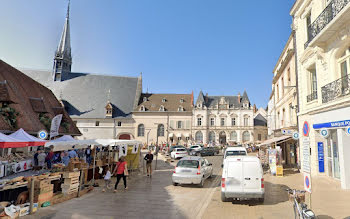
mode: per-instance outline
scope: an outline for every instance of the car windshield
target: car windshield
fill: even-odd
[[[246,152],[244,151],[226,151],[226,156],[233,156],[242,155],[246,155]]]
[[[195,168],[198,168],[199,164],[200,163],[196,160],[180,160],[177,165],[177,167]]]
[[[185,149],[183,148],[178,148],[177,151],[185,151]]]

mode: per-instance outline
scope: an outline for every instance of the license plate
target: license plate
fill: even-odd
[[[182,172],[191,172],[191,170],[182,170]]]

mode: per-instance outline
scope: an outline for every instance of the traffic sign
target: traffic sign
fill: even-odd
[[[305,121],[303,125],[303,135],[306,137],[308,137],[310,129],[309,125],[307,121]]]
[[[304,138],[302,138],[302,151],[303,155],[302,160],[302,169],[304,173],[310,173],[311,170],[310,165],[310,138],[308,137]]]
[[[48,134],[46,130],[40,130],[38,133],[38,138],[39,138],[43,140],[45,140],[47,138]]]
[[[346,132],[350,137],[350,127],[348,127],[346,128]]]
[[[310,174],[304,173],[304,187],[305,191],[309,192],[310,194],[311,192],[311,179]]]
[[[329,131],[326,129],[321,129],[320,132],[321,136],[325,138],[328,138],[329,134]]]
[[[294,132],[292,135],[292,136],[294,140],[298,140],[299,138],[300,137],[298,132]]]

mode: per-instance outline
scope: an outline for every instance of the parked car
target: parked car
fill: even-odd
[[[235,156],[242,156],[247,155],[247,152],[245,148],[243,147],[238,147],[234,146],[236,147],[228,147],[225,151],[224,155],[224,159],[228,158],[226,157]]]
[[[181,159],[179,161],[176,166],[172,176],[173,185],[175,186],[179,184],[196,184],[200,186],[202,188],[206,179],[212,176],[213,172],[212,164],[208,162],[205,158],[193,156],[189,156]]]
[[[220,152],[220,150],[221,148],[217,146],[210,146],[210,148],[212,148],[215,152],[215,154],[219,154]]]
[[[188,150],[187,152],[186,148],[175,148],[171,153],[171,155],[170,153],[171,158],[176,159],[184,157],[188,155]]]
[[[196,151],[195,152],[202,150],[202,146],[198,145],[192,145],[194,146],[190,146],[189,151],[190,152]]]
[[[197,157],[198,155],[203,156],[214,156],[216,152],[214,147],[204,147],[203,149],[197,152],[196,153]]]
[[[171,146],[169,149],[169,153],[170,155],[172,151],[176,148],[185,148],[187,151],[187,148],[181,145],[174,145],[176,146]]]
[[[221,200],[224,202],[231,198],[236,199],[257,199],[261,202],[265,201],[264,200],[264,183],[263,172],[260,160],[256,157],[252,156],[237,156],[233,157],[227,157],[224,161],[222,177],[221,188]]]

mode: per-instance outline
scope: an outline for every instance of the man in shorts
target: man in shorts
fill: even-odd
[[[151,178],[152,172],[152,168],[153,154],[152,155],[151,151],[150,149],[147,155],[146,153],[146,157],[145,155],[144,160],[146,160],[146,166],[147,172],[147,176],[150,176]]]

